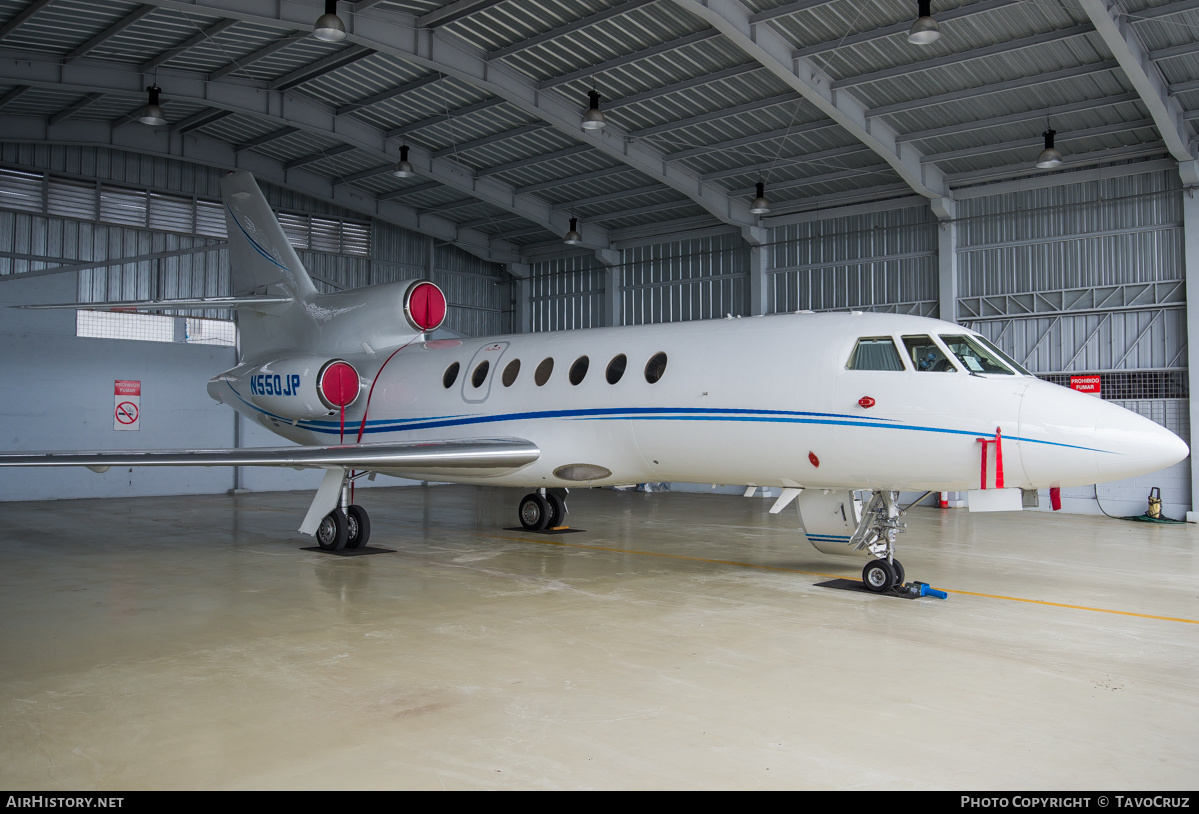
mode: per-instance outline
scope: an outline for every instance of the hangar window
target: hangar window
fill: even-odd
[[[519,373],[521,364],[519,359],[513,359],[505,368],[502,377],[502,382],[505,387],[511,386],[516,380]]]
[[[485,380],[489,369],[489,360],[482,360],[477,366],[473,372],[472,377],[472,386],[476,388],[481,387]]]
[[[589,367],[589,359],[585,354],[576,359],[570,369],[568,378],[572,385],[577,385],[581,383],[585,377]]]
[[[646,365],[644,373],[646,381],[651,384],[655,383],[660,380],[664,373],[667,363],[667,357],[665,353],[659,352],[652,357]]]
[[[552,357],[547,357],[537,367],[534,374],[534,379],[537,386],[543,386],[549,379],[554,366],[554,361]]]
[[[606,379],[609,384],[616,384],[622,377],[625,371],[627,363],[627,357],[623,354],[619,354],[610,361],[606,370]]]
[[[980,373],[1012,375],[1012,371],[996,356],[971,337],[963,335],[940,336],[949,349],[970,372]]]
[[[915,369],[921,372],[958,372],[940,348],[930,336],[904,336],[903,339],[909,358],[912,362]]]
[[[893,338],[888,337],[869,337],[859,339],[845,368],[853,370],[888,371],[903,371],[904,367],[901,356],[895,346]]]
[[[460,364],[457,362],[453,362],[446,370],[443,376],[443,386],[447,389],[453,386],[457,378],[460,368]]]

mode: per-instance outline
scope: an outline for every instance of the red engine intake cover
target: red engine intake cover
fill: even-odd
[[[334,360],[326,365],[320,374],[319,385],[319,394],[329,407],[344,407],[353,403],[359,394],[360,386],[360,379],[354,367],[347,362],[340,360]]]
[[[447,301],[439,287],[430,282],[421,282],[410,289],[406,295],[404,308],[406,316],[415,329],[425,332],[432,331],[441,325],[447,314]]]

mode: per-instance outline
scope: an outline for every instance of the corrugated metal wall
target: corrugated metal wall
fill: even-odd
[[[748,314],[749,253],[745,244],[737,234],[727,234],[626,249],[622,252],[622,322],[627,325],[684,321]]]
[[[936,314],[938,292],[937,223],[928,206],[923,206],[819,220],[771,228],[771,248],[767,295],[768,313],[802,310],[868,310],[930,315]]]
[[[593,255],[587,254],[533,263],[529,280],[529,295],[532,331],[547,331],[599,327],[607,324],[608,317],[604,301],[606,288],[606,270]]]

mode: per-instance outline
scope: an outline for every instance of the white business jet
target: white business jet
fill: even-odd
[[[968,491],[972,510],[1019,509],[1036,489],[1088,484],[1157,471],[1189,455],[1183,440],[1149,420],[1094,397],[1040,381],[980,335],[954,324],[910,316],[869,313],[809,313],[454,340],[429,340],[447,313],[444,294],[429,281],[398,282],[331,294],[318,293],[252,177],[241,171],[223,179],[234,294],[231,298],[58,306],[97,308],[236,308],[240,333],[241,363],[209,380],[209,395],[299,446],[221,450],[4,453],[0,466],[32,466],[223,465],[321,468],[326,473],[300,529],[329,551],[364,546],[371,534],[368,514],[351,500],[353,480],[378,473],[417,479],[520,487],[531,490],[519,503],[520,523],[532,531],[562,523],[566,488],[676,481],[782,488],[772,513],[796,501],[806,538],[822,552],[865,554],[865,587],[881,593],[904,582],[904,570],[894,555],[896,534],[903,529],[899,490]]]

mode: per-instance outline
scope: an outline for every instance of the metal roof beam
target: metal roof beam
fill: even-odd
[[[88,94],[65,109],[55,114],[50,118],[49,123],[54,125],[65,120],[76,113],[90,106],[103,97],[105,94],[96,92]]]
[[[493,167],[476,170],[476,177],[480,178],[551,161],[588,152],[592,149],[589,145],[577,145],[545,154],[533,156]]]
[[[356,149],[353,145],[346,144],[342,144],[322,151],[304,156],[288,161],[283,165],[285,170],[290,170],[323,160],[337,156]]]
[[[997,54],[1006,54],[1045,44],[1088,34],[1094,32],[1094,27],[1088,24],[1084,24],[1065,29],[1050,31],[1018,39],[977,48],[962,52],[895,66],[854,76],[845,77],[832,83],[832,89],[837,90],[917,72],[955,65]]]
[[[756,24],[780,17],[795,14],[835,2],[835,0],[796,0],[796,1],[767,10],[753,14],[750,19],[751,24]]]
[[[589,224],[606,222],[626,217],[650,214],[665,210],[694,206],[694,202],[689,200],[678,200],[641,207],[623,209],[611,213],[596,215],[591,215],[586,218]]]
[[[395,163],[390,163],[369,169],[334,178],[333,184],[348,184],[385,174],[390,173],[395,169]]]
[[[309,36],[311,32],[303,32],[293,31],[280,39],[263,47],[252,53],[233,61],[209,74],[209,79],[214,81],[244,69],[253,63],[270,56],[296,42]]]
[[[631,172],[631,168],[623,165],[619,165],[589,172],[532,184],[517,188],[518,193],[534,193],[561,187],[565,185],[572,185]]]
[[[557,204],[552,207],[556,210],[571,211],[577,208],[645,194],[650,194],[663,191],[659,184],[637,188],[617,191]]]
[[[604,62],[577,70],[557,77],[552,77],[538,83],[537,90],[546,90],[581,79],[588,79],[595,75],[645,59],[718,37],[720,33],[713,31],[701,31],[610,59]]]
[[[232,111],[207,109],[198,112],[170,126],[171,132],[183,134],[198,129],[204,126],[232,115]]]
[[[18,85],[0,97],[0,108],[2,108],[32,88],[28,85]]]
[[[445,77],[437,73],[433,73],[396,87],[380,92],[361,100],[345,104],[337,108],[335,113],[339,116],[389,100],[439,81]]]
[[[915,131],[900,135],[898,141],[914,141],[950,135],[955,135],[975,130],[986,129],[1016,123],[1045,119],[1050,116],[1059,116],[1071,113],[1099,109],[1139,100],[1139,96],[1135,92],[1117,95],[1026,111],[985,119],[967,121],[922,131]]]
[[[506,103],[503,99],[493,98],[474,103],[401,126],[392,129],[386,132],[389,138],[399,137],[407,133],[416,131],[439,124],[443,124],[453,118],[469,115],[496,107]]]
[[[70,52],[64,57],[64,61],[69,63],[77,60],[105,42],[141,20],[156,10],[156,6],[150,5],[143,5],[138,8]]]
[[[898,143],[896,130],[881,120],[867,122],[867,107],[846,90],[834,91],[831,76],[809,59],[792,59],[790,43],[768,24],[753,24],[748,8],[736,0],[672,0],[680,7],[703,18],[735,45],[804,97],[892,166],[913,190],[936,202],[943,198],[951,206],[949,190],[939,169],[921,162],[923,154],[912,145]]]
[[[374,53],[373,49],[359,45],[355,45],[330,55],[289,73],[270,82],[267,87],[272,90],[286,91],[301,85],[326,73],[330,73],[370,56]]]
[[[1119,69],[1119,64],[1114,59],[1102,62],[1082,65],[1045,73],[1039,73],[998,83],[975,87],[933,96],[908,100],[868,110],[866,116],[870,119],[921,108],[948,104],[954,102],[967,100],[1011,90],[1017,90],[1079,77]]]
[[[764,70],[763,66],[757,63],[746,63],[746,64],[695,77],[627,96],[609,100],[605,100],[603,106],[606,111],[654,99],[693,88],[705,86],[709,84],[753,72]]]
[[[819,120],[777,129],[763,133],[752,134],[734,139],[703,146],[691,148],[671,153],[665,157],[665,161],[676,161],[683,160],[700,155],[706,155],[738,148],[746,145],[757,144],[767,141],[839,126],[836,122],[826,119]]]
[[[2,26],[0,26],[0,40],[6,37],[38,12],[50,4],[54,0],[36,0],[20,11],[15,16]]]
[[[735,116],[750,112],[764,110],[770,107],[801,101],[801,97],[794,93],[788,93],[719,109],[695,116],[648,127],[638,131],[631,131],[628,135],[633,138],[641,138]]]
[[[167,49],[157,56],[139,65],[139,69],[144,73],[152,71],[164,64],[185,51],[207,41],[237,24],[238,20],[223,19],[194,35],[180,44]]]
[[[444,7],[427,13],[417,18],[418,25],[425,28],[433,28],[455,22],[472,14],[500,4],[507,0],[458,0]],[[383,0],[371,0],[371,2],[358,2],[353,10],[357,13],[377,4]]]
[[[605,9],[574,21],[540,33],[528,38],[488,53],[486,59],[491,62],[563,36],[653,3],[658,0],[627,0],[617,5]]]
[[[1168,86],[1160,71],[1150,58],[1139,36],[1124,17],[1113,13],[1106,0],[1080,0],[1080,4],[1148,109],[1172,156],[1179,161],[1184,184],[1199,184],[1199,167],[1195,160],[1194,144],[1182,115],[1183,111],[1177,100],[1170,96]]]
[[[1199,0],[1183,0],[1183,1],[1157,7],[1145,9],[1134,13],[1121,12],[1130,22],[1134,23],[1156,19],[1167,16],[1192,11],[1199,9]]]
[[[803,155],[772,159],[765,159],[752,165],[745,165],[707,173],[701,176],[705,180],[717,180],[772,170],[775,168],[805,164],[859,153],[870,150],[863,144],[853,144],[846,146],[833,148]]]
[[[427,182],[400,189],[383,193],[378,196],[380,200],[395,200],[403,197],[441,189],[443,185],[436,182]]]
[[[261,146],[275,140],[285,137],[294,133],[299,132],[299,127],[287,126],[262,135],[251,140],[234,146],[234,151],[239,152]]]
[[[1141,157],[1166,154],[1167,148],[1159,142],[1155,144],[1136,144],[1118,148],[1073,155],[1064,154],[1062,170],[1073,169]],[[952,174],[946,176],[952,186],[970,185],[1027,176],[1046,176],[1046,170],[1035,167],[1033,162],[1017,164]]]
[[[884,163],[880,163],[856,168],[847,168],[821,174],[766,184],[766,191],[768,198],[775,192],[786,189],[792,189],[872,174],[882,173],[891,170],[890,166]],[[757,189],[753,187],[745,187],[729,191],[734,195],[753,196]]]
[[[537,122],[458,144],[435,151],[431,155],[436,159],[454,155],[481,147],[544,130],[552,126],[547,122]]]

